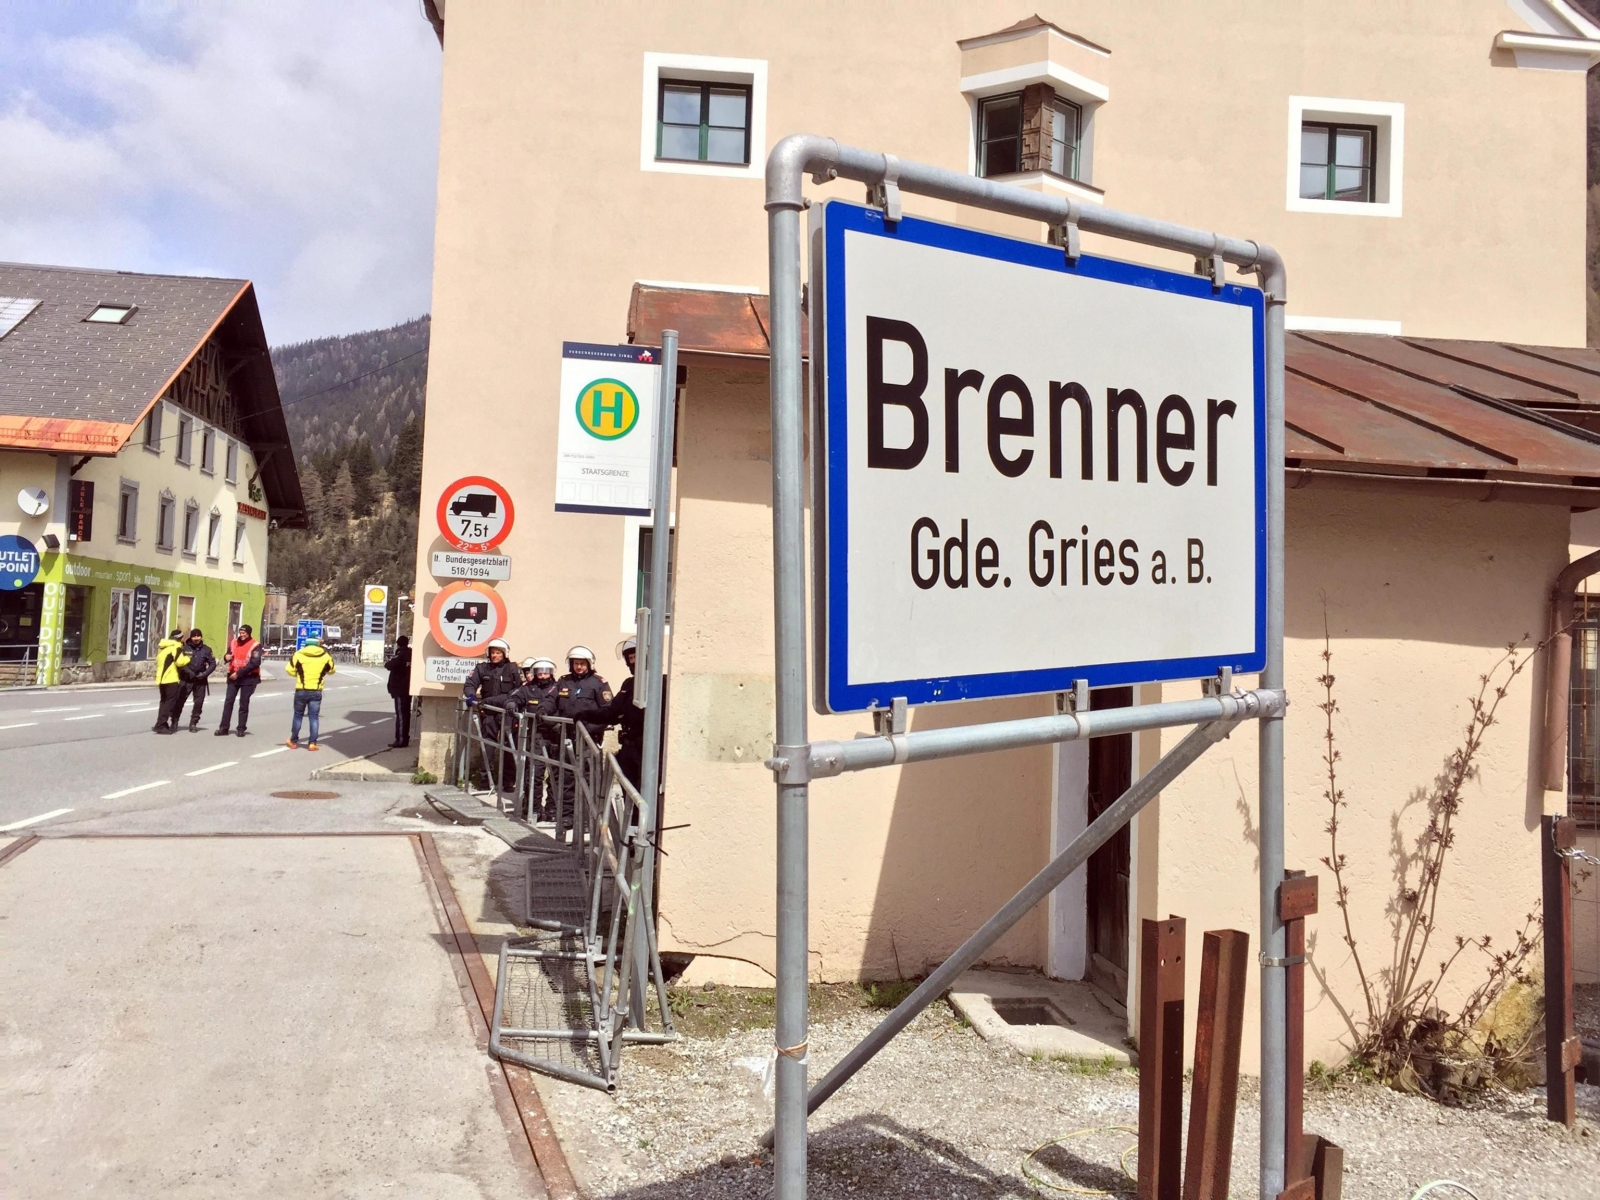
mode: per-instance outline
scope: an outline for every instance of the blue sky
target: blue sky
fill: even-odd
[[[0,1],[0,260],[249,278],[255,282],[272,344],[389,325],[429,310],[438,126],[440,48],[416,0],[226,0],[110,3],[100,0]]]

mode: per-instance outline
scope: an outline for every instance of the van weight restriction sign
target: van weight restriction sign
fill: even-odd
[[[1225,666],[1240,674],[1263,669],[1266,643],[1266,501],[1264,305],[1259,289],[1086,254],[1069,263],[1063,249],[910,217],[889,224],[877,210],[832,200],[812,211],[813,354],[821,360],[813,526],[819,710],[841,712],[878,706],[1069,691],[1077,679],[1099,686],[1207,677]]]
[[[474,582],[462,581],[445,586],[435,598],[429,612],[429,625],[436,641],[444,649],[455,656],[479,656],[489,641],[503,635],[507,622],[507,612],[504,600],[492,589]]]
[[[496,547],[509,535],[514,521],[514,510],[508,490],[489,478],[473,476],[459,479],[444,490],[437,507],[437,524],[445,539],[459,551],[480,552]]]

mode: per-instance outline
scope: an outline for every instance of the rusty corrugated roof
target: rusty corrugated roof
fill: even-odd
[[[1409,480],[1472,484],[1482,498],[1523,497],[1590,507],[1600,506],[1600,434],[1587,431],[1600,428],[1600,351],[1487,342],[1296,331],[1286,339],[1286,466],[1301,485],[1314,475],[1392,484]],[[628,315],[629,341],[656,344],[663,328],[677,328],[684,352],[764,358],[770,353],[768,298],[759,295],[635,284]]]

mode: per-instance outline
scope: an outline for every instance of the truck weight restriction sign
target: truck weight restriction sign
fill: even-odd
[[[437,524],[445,539],[456,549],[466,551],[484,551],[499,545],[510,533],[514,520],[514,510],[508,491],[498,483],[483,477],[466,477],[455,482],[443,491],[437,509]]]
[[[507,624],[507,612],[504,600],[492,589],[473,582],[462,581],[445,586],[435,598],[429,612],[429,625],[437,643],[451,654],[459,656],[476,656],[483,653],[483,648],[489,641],[502,635]]]
[[[831,200],[812,212],[813,347],[822,349],[813,531],[818,710],[840,712],[879,706],[1066,691],[1080,678],[1099,686],[1210,676],[1225,665],[1242,674],[1263,668],[1266,642],[1266,479],[1263,297],[1258,289],[1085,254],[1069,265],[1062,249],[908,217],[888,226],[878,210]]]

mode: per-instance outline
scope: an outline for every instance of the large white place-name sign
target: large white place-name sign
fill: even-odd
[[[887,227],[879,211],[834,201],[823,205],[813,233],[814,348],[821,348],[815,535],[818,709],[855,711],[905,697],[911,704],[1068,690],[1078,678],[1100,686],[1261,670],[1265,653],[1266,527],[1263,302],[1260,290],[1085,254],[1070,265],[1061,249],[907,217]]]

